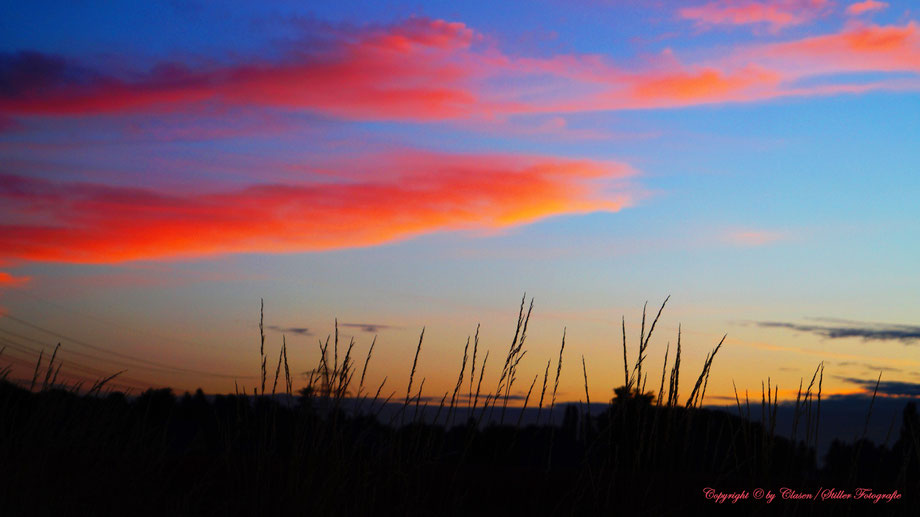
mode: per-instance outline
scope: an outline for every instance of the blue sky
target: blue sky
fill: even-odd
[[[881,331],[895,324],[914,329],[918,298],[920,114],[920,28],[909,2],[747,1],[686,4],[621,2],[467,3],[361,3],[210,6],[163,3],[16,4],[0,22],[0,215],[0,331],[21,369],[63,339],[62,357],[79,368],[71,376],[126,369],[125,386],[165,385],[225,392],[257,375],[258,305],[264,297],[272,354],[285,333],[301,372],[311,369],[334,320],[373,327],[381,347],[368,375],[403,383],[421,326],[428,330],[420,362],[433,392],[450,389],[466,337],[481,323],[485,346],[498,355],[511,339],[522,292],[536,298],[525,369],[537,373],[557,352],[564,327],[568,337],[564,392],[577,399],[582,373],[574,366],[584,354],[600,401],[621,381],[620,316],[626,315],[630,343],[636,343],[643,301],[656,305],[671,294],[648,360],[658,365],[681,323],[688,368],[696,369],[724,332],[730,336],[714,368],[712,394],[730,396],[732,382],[753,389],[769,375],[787,396],[824,359],[829,373],[826,389],[842,394],[864,389],[843,379],[874,377],[917,383],[917,338],[889,339]],[[342,327],[364,351],[374,336],[360,326]],[[839,326],[866,330],[864,338],[827,337]]]

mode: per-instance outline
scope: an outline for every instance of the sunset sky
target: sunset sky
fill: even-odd
[[[657,391],[664,350],[682,325],[682,400],[689,392],[707,353],[728,333],[713,366],[706,402],[724,402],[737,388],[757,393],[768,376],[785,399],[825,361],[824,393],[858,393],[883,370],[882,394],[920,393],[920,6],[910,0],[560,1],[518,2],[136,2],[5,2],[0,20],[0,342],[0,367],[11,364],[16,378],[30,379],[39,352],[61,342],[62,377],[89,382],[120,370],[119,388],[156,386],[224,392],[259,382],[259,301],[263,298],[270,371],[285,335],[292,367],[298,374],[315,367],[320,347],[338,317],[341,338],[361,359],[376,334],[368,385],[389,376],[384,392],[404,392],[420,330],[427,328],[417,368],[432,398],[453,387],[467,338],[481,324],[481,354],[491,351],[483,388],[494,385],[512,337],[522,294],[536,299],[517,386],[523,392],[556,356],[566,330],[560,398],[583,399],[581,355],[585,357],[593,401],[606,401],[623,381],[621,317],[625,315],[630,362],[635,360],[643,302],[652,313],[671,295],[650,343],[648,389]]]

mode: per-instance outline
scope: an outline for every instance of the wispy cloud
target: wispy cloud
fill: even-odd
[[[849,26],[839,32],[772,44],[752,49],[742,57],[757,59],[766,66],[772,67],[789,76],[802,77],[858,72],[920,72],[920,29],[915,21],[904,25],[888,25],[884,26],[858,24]]]
[[[247,252],[279,253],[313,251],[375,245],[438,231],[496,229],[528,223],[554,215],[620,210],[632,201],[627,179],[636,172],[625,164],[542,156],[464,155],[406,150],[396,155],[374,156],[373,174],[331,182],[290,182],[242,186],[221,183],[200,186],[205,192],[179,192],[81,182],[61,182],[0,173],[0,259],[96,263]]]
[[[31,280],[30,277],[18,277],[14,276],[9,273],[0,271],[0,288],[7,287],[18,287],[22,286],[26,284]]]
[[[310,109],[347,118],[383,119],[400,118],[429,120],[456,116],[476,102],[476,96],[461,84],[470,73],[470,67],[453,61],[451,57],[471,44],[473,32],[462,23],[413,18],[389,27],[337,32],[331,40],[310,50],[300,50],[281,62],[247,62],[228,66],[194,67],[181,61],[165,62],[143,73],[125,74],[95,70],[60,57],[33,52],[0,55],[0,110],[18,113],[74,114],[176,109],[197,103],[215,101],[231,105],[255,105]]]
[[[748,229],[744,230],[734,230],[726,232],[723,237],[725,241],[736,246],[751,247],[762,246],[777,242],[788,238],[788,234],[784,232],[767,230],[761,230]]]
[[[682,18],[695,21],[700,26],[726,25],[730,26],[763,24],[768,26],[775,31],[789,26],[798,25],[813,20],[832,4],[827,0],[743,0],[737,1],[724,0],[709,2],[701,5],[685,7],[678,10],[678,15]]]
[[[269,325],[265,327],[272,331],[273,331],[285,334],[293,334],[303,336],[310,336],[314,335],[312,331],[308,328],[304,327],[289,327],[273,325]]]
[[[849,5],[846,10],[847,14],[854,15],[860,15],[869,12],[883,10],[888,7],[889,3],[873,0],[865,0]]]
[[[355,328],[359,329],[364,332],[371,333],[379,333],[381,330],[394,329],[400,328],[393,326],[384,324],[368,323],[340,323],[339,326],[350,328]]]
[[[28,52],[0,55],[0,116],[176,112],[194,106],[264,107],[306,111],[349,120],[408,120],[412,121],[477,120],[487,122],[516,115],[682,107],[709,103],[748,102],[793,95],[822,95],[897,87],[917,89],[918,84],[880,80],[806,87],[798,84],[803,78],[852,72],[920,72],[920,46],[914,21],[903,26],[848,25],[838,32],[768,44],[697,52],[695,61],[679,60],[672,50],[627,67],[597,54],[573,53],[535,57],[508,54],[491,38],[462,23],[415,17],[385,26],[357,27],[330,32],[321,43],[287,52],[284,58],[272,61],[247,61],[218,65],[200,65],[191,55],[132,73],[98,70],[64,57]],[[724,23],[767,23],[777,27],[798,23],[823,11],[829,3],[823,0],[790,0],[774,2],[711,3],[679,11],[686,17]],[[561,119],[555,118],[544,131],[559,131]]]
[[[876,388],[876,383],[878,382],[878,394],[884,396],[895,397],[902,396],[915,397],[920,396],[920,383],[915,383],[899,381],[879,381],[876,379],[863,379],[844,377],[837,377],[842,381],[860,386],[868,393],[872,393]]]
[[[901,368],[893,367],[863,362],[847,361],[843,361],[836,364],[839,366],[845,367],[860,368],[867,371],[873,371],[877,372],[880,371],[900,373],[905,371]]]
[[[758,322],[758,326],[770,328],[784,328],[796,331],[810,333],[831,339],[859,338],[865,341],[899,341],[905,344],[910,344],[920,339],[920,326],[898,324],[872,323],[830,319],[817,319],[828,323],[822,324],[805,324],[786,322]]]

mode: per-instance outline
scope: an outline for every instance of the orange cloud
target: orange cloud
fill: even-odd
[[[762,246],[786,239],[789,236],[782,232],[759,230],[739,230],[730,232],[725,235],[725,240],[734,245],[748,247],[753,247]]]
[[[726,56],[692,63],[680,62],[669,49],[650,67],[627,73],[592,55],[582,60],[556,57],[541,65],[529,59],[527,63],[531,70],[541,70],[555,82],[563,78],[570,80],[570,95],[556,95],[528,104],[505,104],[517,113],[558,113],[609,110],[669,108],[715,103],[750,102],[788,96],[806,96],[862,93],[882,89],[919,89],[920,81],[904,78],[875,77],[861,81],[851,77],[845,82],[834,82],[834,75],[855,72],[920,72],[920,37],[915,21],[903,26],[850,25],[835,33],[777,43],[742,47]],[[801,80],[826,75],[828,80],[814,84],[802,83]],[[814,9],[823,8],[828,2],[806,2]],[[567,64],[567,72],[554,73],[555,65]],[[553,92],[563,91],[563,86],[553,85]]]
[[[774,30],[778,30],[788,26],[797,25],[810,20],[817,16],[828,4],[828,0],[788,0],[752,1],[731,1],[711,2],[699,6],[687,7],[678,10],[678,15],[684,19],[693,20],[702,25],[738,25],[767,24]]]
[[[916,23],[912,22],[903,26],[857,25],[838,33],[807,38],[795,41],[770,45],[764,48],[761,52],[766,59],[772,59],[780,66],[799,76],[852,72],[894,72],[899,71],[920,72],[920,32]]]
[[[778,75],[769,71],[750,68],[731,74],[712,68],[704,68],[698,72],[688,73],[681,72],[657,78],[643,78],[636,86],[636,94],[639,99],[664,99],[683,103],[731,99],[743,92],[758,87],[775,85],[781,79]]]
[[[851,15],[859,15],[868,12],[882,10],[888,7],[889,3],[873,0],[867,0],[855,3],[847,7],[846,12]]]
[[[620,210],[632,199],[624,180],[635,172],[624,164],[534,156],[456,155],[408,151],[398,156],[377,156],[372,178],[326,183],[263,184],[232,188],[213,186],[207,192],[181,193],[87,183],[64,183],[0,174],[0,214],[5,222],[0,227],[0,259],[97,263],[244,252],[295,252],[375,245],[438,231],[505,228],[556,215]]]
[[[6,272],[0,271],[0,288],[7,287],[18,287],[23,285],[27,283],[31,280],[30,277],[16,277]]]

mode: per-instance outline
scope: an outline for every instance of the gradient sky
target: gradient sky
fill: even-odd
[[[732,383],[754,393],[768,376],[785,399],[825,360],[824,393],[862,392],[867,378],[920,383],[920,274],[920,9],[910,1],[765,0],[652,2],[598,0],[574,2],[224,2],[219,6],[193,2],[5,2],[0,24],[0,287],[0,345],[19,378],[29,378],[38,354],[61,342],[62,377],[92,379],[122,370],[120,387],[167,386],[223,392],[258,383],[259,299],[264,298],[269,364],[286,336],[293,369],[307,372],[337,317],[344,341],[354,337],[360,358],[378,335],[367,383],[389,378],[385,392],[404,390],[420,329],[427,326],[419,364],[427,395],[438,396],[453,386],[467,337],[481,324],[481,346],[493,354],[485,378],[498,375],[524,292],[536,299],[519,381],[521,390],[554,359],[567,329],[560,398],[583,398],[581,356],[585,356],[593,401],[605,401],[622,382],[621,315],[634,361],[643,301],[654,308],[671,295],[651,343],[646,369],[659,372],[665,348],[682,324],[682,393],[688,393],[708,351],[727,333],[726,344],[715,360],[707,400],[732,396]]]

